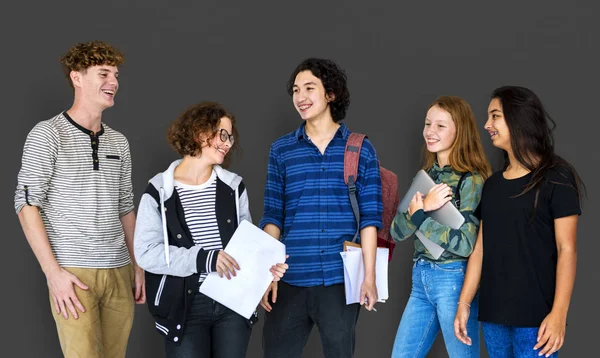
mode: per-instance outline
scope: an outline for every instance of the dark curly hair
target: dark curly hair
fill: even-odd
[[[222,167],[227,168],[230,161],[229,153],[239,150],[239,138],[236,123],[235,116],[227,110],[221,105],[215,102],[205,101],[191,106],[178,118],[172,122],[168,130],[167,139],[170,145],[183,157],[187,155],[195,156],[201,153],[202,149],[202,142],[198,139],[202,133],[207,135],[206,142],[211,141],[216,135],[221,118],[226,117],[230,119],[232,124],[232,134],[235,138],[234,143],[224,161]]]
[[[93,41],[85,43],[78,43],[71,47],[66,54],[62,56],[59,60],[62,65],[63,71],[71,87],[74,88],[70,75],[70,71],[84,71],[88,68],[93,66],[100,65],[118,66],[124,63],[124,55],[119,51],[109,44],[101,41]]]
[[[290,77],[287,86],[287,92],[291,97],[293,94],[293,89],[296,76],[301,72],[309,70],[313,75],[321,80],[327,94],[334,94],[334,100],[329,103],[332,117],[335,122],[339,122],[345,118],[347,110],[350,104],[350,94],[347,85],[347,78],[345,73],[335,62],[326,59],[308,58],[303,61],[294,71]]]

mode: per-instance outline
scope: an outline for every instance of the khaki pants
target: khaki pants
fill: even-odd
[[[65,319],[61,314],[57,313],[51,296],[50,302],[63,354],[68,358],[117,358],[125,356],[129,334],[132,326],[134,311],[134,303],[132,287],[134,276],[132,265],[130,264],[122,267],[110,269],[64,268],[78,277],[89,289],[83,290],[74,285],[77,296],[85,309],[84,313],[78,312],[79,318],[75,320],[69,310],[69,318]]]

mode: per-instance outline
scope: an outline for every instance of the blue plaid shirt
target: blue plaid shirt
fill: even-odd
[[[264,200],[264,212],[260,225],[261,229],[268,224],[274,224],[280,228],[282,241],[286,246],[289,268],[282,279],[289,284],[305,287],[343,283],[343,266],[340,253],[343,249],[343,241],[351,241],[358,227],[352,209],[343,175],[345,146],[350,132],[342,123],[322,155],[319,150],[305,133],[305,127],[303,123],[298,129],[276,140],[271,146]],[[381,228],[382,224],[381,216],[383,211],[379,165],[375,149],[366,138],[361,149],[356,186],[360,215],[360,229],[370,226]]]

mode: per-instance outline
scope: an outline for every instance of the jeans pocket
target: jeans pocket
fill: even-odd
[[[462,274],[463,276],[466,269],[467,262],[451,262],[451,263],[437,264],[436,265],[436,269],[437,269],[443,272],[450,273]]]

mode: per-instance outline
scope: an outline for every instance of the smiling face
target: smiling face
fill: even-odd
[[[439,161],[446,163],[450,153],[451,149],[456,137],[456,126],[450,114],[436,105],[433,105],[428,111],[426,116],[423,134],[426,144],[427,150],[432,153],[436,153]]]
[[[488,119],[484,127],[490,135],[493,145],[508,152],[511,152],[511,145],[510,132],[506,123],[500,100],[497,98],[491,99],[488,109]]]
[[[87,107],[91,107],[97,110],[101,111],[114,105],[114,98],[119,87],[118,78],[119,73],[117,66],[102,65],[97,66],[92,66],[84,70],[71,72],[71,77],[75,91],[76,100],[80,101]]]
[[[226,156],[233,145],[232,140],[236,140],[230,136],[232,132],[232,121],[227,117],[222,117],[219,122],[216,133],[212,139],[208,141],[204,141],[200,156],[205,159],[209,164],[214,165],[214,164],[221,165],[224,161]],[[225,137],[225,141],[221,140]]]
[[[325,89],[320,79],[313,75],[310,70],[299,72],[294,82],[293,89],[293,102],[296,109],[300,115],[304,120],[310,120],[327,116],[331,117],[329,102],[332,98],[326,94]]]

